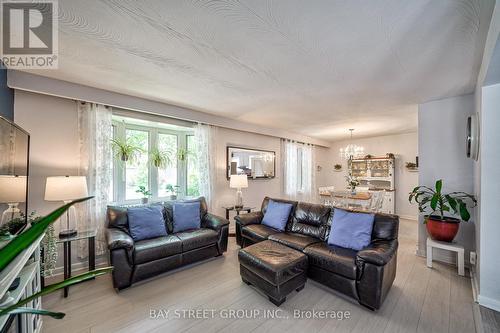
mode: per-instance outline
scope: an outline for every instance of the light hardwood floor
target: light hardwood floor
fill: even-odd
[[[415,221],[401,220],[397,275],[392,288],[381,309],[374,313],[309,279],[303,291],[289,295],[285,303],[281,305],[278,315],[289,318],[267,319],[260,315],[254,319],[220,318],[226,315],[228,310],[261,310],[273,310],[278,309],[253,288],[242,283],[239,274],[237,256],[238,248],[231,237],[228,252],[222,257],[207,261],[146,282],[119,293],[115,292],[111,285],[110,277],[106,276],[72,287],[68,299],[63,299],[60,294],[44,297],[43,302],[45,308],[66,312],[64,320],[44,319],[44,332],[236,332],[460,332],[475,332],[472,292],[469,277],[458,277],[455,267],[435,263],[433,269],[426,268],[425,259],[415,256],[417,226]],[[341,320],[331,319],[293,319],[294,310],[350,311],[350,318]],[[204,310],[215,310],[215,318],[180,318],[174,314],[174,310]],[[167,319],[150,319],[150,309],[171,310]]]

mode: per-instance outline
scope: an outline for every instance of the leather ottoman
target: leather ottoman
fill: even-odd
[[[303,253],[273,241],[266,240],[239,250],[238,256],[240,265],[240,272],[243,282],[256,287],[268,296],[269,300],[277,306],[279,306],[286,300],[286,296],[294,290],[300,291],[305,286],[308,263],[307,256]]]

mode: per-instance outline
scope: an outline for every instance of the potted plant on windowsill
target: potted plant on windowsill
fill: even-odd
[[[139,186],[137,190],[134,192],[139,193],[140,193],[144,196],[141,199],[142,204],[147,204],[149,198],[152,194],[150,191],[145,188],[145,186]]]
[[[167,184],[166,186],[166,190],[170,193],[170,200],[176,200],[179,192],[180,192],[180,186],[178,185]]]
[[[461,221],[467,222],[470,218],[470,214],[468,209],[477,206],[477,200],[473,195],[463,192],[458,192],[442,193],[442,180],[437,180],[434,189],[426,186],[418,186],[410,193],[409,198],[410,203],[414,201],[418,204],[420,212],[425,212],[431,210],[430,214],[425,216],[424,222],[427,230],[432,239],[440,241],[451,242],[457,234],[459,227]],[[444,215],[447,214],[452,214],[461,218],[457,218]]]

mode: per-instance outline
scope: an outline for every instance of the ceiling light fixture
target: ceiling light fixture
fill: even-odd
[[[354,129],[349,129],[350,133],[350,138],[351,142],[344,148],[340,148],[340,156],[346,160],[363,157],[364,152],[364,148],[361,146],[356,145],[352,143]]]

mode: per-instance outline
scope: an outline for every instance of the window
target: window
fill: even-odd
[[[191,128],[171,125],[166,125],[117,116],[113,116],[113,137],[119,141],[124,141],[141,149],[134,157],[126,161],[122,161],[119,156],[114,156],[112,168],[113,172],[111,192],[113,201],[121,203],[126,202],[131,203],[138,202],[144,195],[136,191],[142,186],[152,193],[150,197],[152,201],[169,199],[171,195],[177,195],[181,197],[186,195],[193,196],[198,195],[198,187],[195,160],[189,156],[194,149],[194,142]],[[155,166],[151,159],[152,154],[158,152],[163,158],[160,166]],[[188,151],[185,159],[179,158],[181,151]]]
[[[297,188],[298,192],[303,192],[304,190],[304,181],[303,183],[304,177],[303,148],[299,146],[297,149]]]
[[[129,143],[142,149],[142,152],[136,154],[136,156],[125,164],[126,173],[125,182],[125,199],[129,200],[139,199],[143,196],[135,191],[141,186],[144,186],[145,188],[149,188],[149,167],[148,163],[149,147],[149,133],[148,131],[132,129],[126,129],[126,139]]]
[[[287,140],[282,140],[282,149],[284,165],[284,193],[288,198],[299,199],[306,201],[312,199],[313,193],[315,187],[314,166],[314,146],[295,142]]]
[[[192,152],[187,156],[187,196],[199,196],[199,192],[198,177],[199,179],[198,171],[196,165],[196,159],[193,153],[195,150],[195,139],[193,135],[187,135],[187,148],[188,152]]]
[[[178,149],[178,139],[177,135],[172,134],[158,133],[158,148],[160,152],[165,152],[170,160],[166,162],[167,166],[158,169],[158,197],[165,197],[170,194],[168,189],[174,188],[175,189],[178,184],[178,161],[176,157],[176,153]]]

